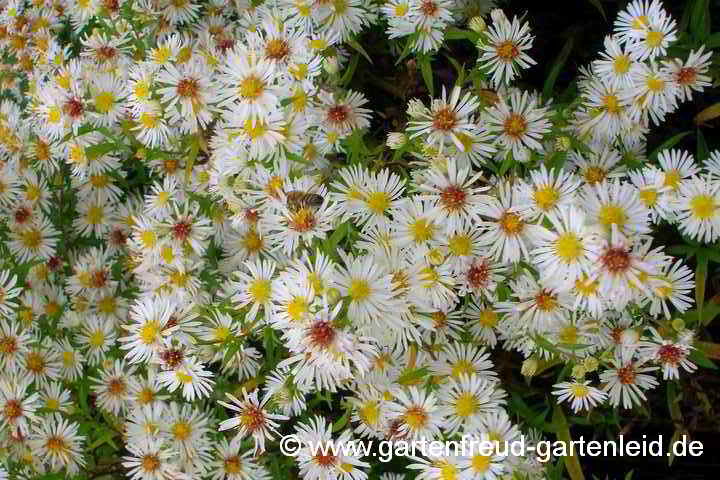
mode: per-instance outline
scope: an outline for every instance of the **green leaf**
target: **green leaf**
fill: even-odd
[[[664,150],[671,148],[677,144],[686,136],[692,133],[691,131],[688,131],[677,134],[664,142],[662,144],[652,151],[648,158],[651,160],[656,160],[659,153]]]
[[[703,133],[699,127],[697,130],[697,144],[696,161],[701,161],[707,159],[709,156],[709,149]]]
[[[444,37],[449,40],[460,40],[465,39],[470,41],[474,43],[477,42],[480,36],[479,34],[473,31],[460,29],[456,27],[449,27],[445,32]]]
[[[566,62],[573,48],[575,39],[573,34],[566,42],[563,48],[555,60],[543,87],[543,96],[546,100],[550,98],[553,92],[553,89],[558,76],[562,68]]]
[[[696,254],[697,262],[695,277],[695,299],[699,318],[703,318],[703,308],[705,301],[705,287],[708,270],[708,265],[709,261],[707,256],[703,251],[698,251],[697,256]]]
[[[359,62],[359,58],[360,58],[359,54],[355,54],[352,58],[340,80],[340,85],[347,85],[351,80],[357,68]]]
[[[695,0],[691,14],[690,21],[690,29],[693,36],[697,42],[702,42],[710,35],[710,11],[709,0]]]
[[[430,95],[434,97],[434,90],[432,70],[431,61],[431,57],[427,55],[424,55],[418,58],[418,63],[420,67],[423,79]]]
[[[333,433],[337,433],[345,427],[350,417],[352,410],[352,406],[346,408],[345,412],[342,417],[333,423],[332,430]]]
[[[705,47],[706,47],[706,51],[720,47],[720,32],[716,32],[718,33],[714,33],[708,37],[704,43]]]
[[[588,0],[600,13],[605,21],[607,22],[607,17],[603,7],[600,1],[601,0]]]
[[[419,383],[422,378],[426,376],[429,372],[427,367],[408,369],[396,380],[396,383],[403,385],[411,385]]]
[[[374,64],[371,58],[361,45],[358,43],[356,38],[352,38],[347,41],[347,42],[350,46],[362,55],[370,64]]]
[[[571,443],[572,441],[567,420],[560,405],[556,403],[553,412],[552,422],[555,428],[556,435],[558,439],[566,444],[566,450],[568,455],[564,456],[563,459],[566,469],[571,480],[584,480],[584,476],[577,455],[570,455],[571,451]]]
[[[707,357],[701,350],[696,348],[691,351],[688,357],[692,362],[701,367],[706,368],[713,370],[718,370],[718,366]]]

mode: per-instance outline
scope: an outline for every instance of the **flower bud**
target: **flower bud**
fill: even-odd
[[[484,32],[486,28],[486,24],[483,18],[479,16],[474,16],[476,17],[471,18],[468,24],[469,28],[476,33],[480,33]]]
[[[404,146],[407,142],[407,137],[404,133],[400,132],[392,132],[388,134],[386,143],[389,148],[396,150]]]
[[[585,368],[586,372],[591,372],[595,371],[598,367],[599,363],[597,359],[593,357],[587,357],[583,362],[583,367]]]
[[[565,152],[569,150],[571,146],[571,141],[569,137],[565,136],[560,136],[555,139],[555,150],[561,152]]]
[[[532,357],[527,359],[522,363],[521,370],[522,375],[529,377],[534,376],[539,366],[539,362],[536,357]]]
[[[572,375],[575,379],[580,380],[582,380],[587,372],[586,368],[582,365],[578,364],[573,367],[572,371]]]

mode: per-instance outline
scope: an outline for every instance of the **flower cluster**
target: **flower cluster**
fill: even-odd
[[[492,351],[503,349],[522,359],[522,373],[529,377],[559,363],[568,366],[572,378],[557,382],[552,393],[575,409],[641,406],[649,389],[693,370],[694,332],[674,319],[693,305],[694,272],[653,243],[653,228],[664,221],[700,244],[720,239],[720,151],[699,164],[689,152],[667,148],[648,160],[645,139],[648,129],[709,84],[709,53],[694,50],[685,60],[665,56],[676,37],[676,24],[658,2],[635,1],[620,15],[599,59],[580,76],[578,101],[563,106],[511,85],[522,69],[533,66],[530,24],[494,9],[494,2],[391,0],[380,6],[368,0],[195,1],[191,0],[0,1],[0,46],[11,61],[3,65],[0,116],[0,206],[3,261],[0,278],[0,440],[10,473],[28,479],[47,473],[102,475],[118,471],[135,480],[270,479],[279,436],[294,431],[303,447],[293,463],[307,480],[366,480],[370,465],[360,457],[311,450],[310,445],[366,438],[394,440],[451,439],[469,434],[501,442],[541,436],[513,420],[504,383],[495,370]],[[437,51],[451,26],[472,17],[479,53],[472,89],[458,84],[428,102],[415,98],[407,102],[407,125],[373,150],[366,143],[374,112],[366,95],[345,87],[364,52],[357,34],[381,20],[390,39],[401,37],[407,53]],[[460,456],[413,457],[409,466],[425,478],[544,478],[544,466],[533,457],[497,451]],[[370,160],[381,152],[394,158],[403,168]],[[98,456],[110,452],[109,468]]]

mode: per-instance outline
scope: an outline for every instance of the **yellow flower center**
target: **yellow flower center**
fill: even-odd
[[[693,215],[701,220],[706,220],[714,216],[717,207],[714,199],[711,195],[701,194],[692,198],[690,202],[690,208]]]
[[[583,245],[579,238],[573,232],[566,232],[558,237],[555,242],[555,251],[558,256],[567,263],[570,263],[575,260],[578,259],[583,251]]]
[[[366,280],[360,279],[352,279],[349,289],[348,294],[353,301],[362,301],[368,298],[371,292],[370,284]]]
[[[248,290],[248,292],[252,298],[252,301],[256,303],[264,303],[268,301],[270,297],[271,291],[271,284],[270,280],[264,279],[257,279],[252,282]]]
[[[478,406],[475,397],[469,392],[464,392],[458,396],[455,402],[455,413],[460,417],[467,417],[473,414],[477,411]]]

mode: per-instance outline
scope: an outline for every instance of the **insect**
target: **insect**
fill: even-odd
[[[324,196],[312,192],[317,185],[316,183],[306,191],[300,190],[294,190],[286,193],[286,206],[291,213],[297,212],[303,208],[311,209],[313,210],[318,208],[324,203]]]

